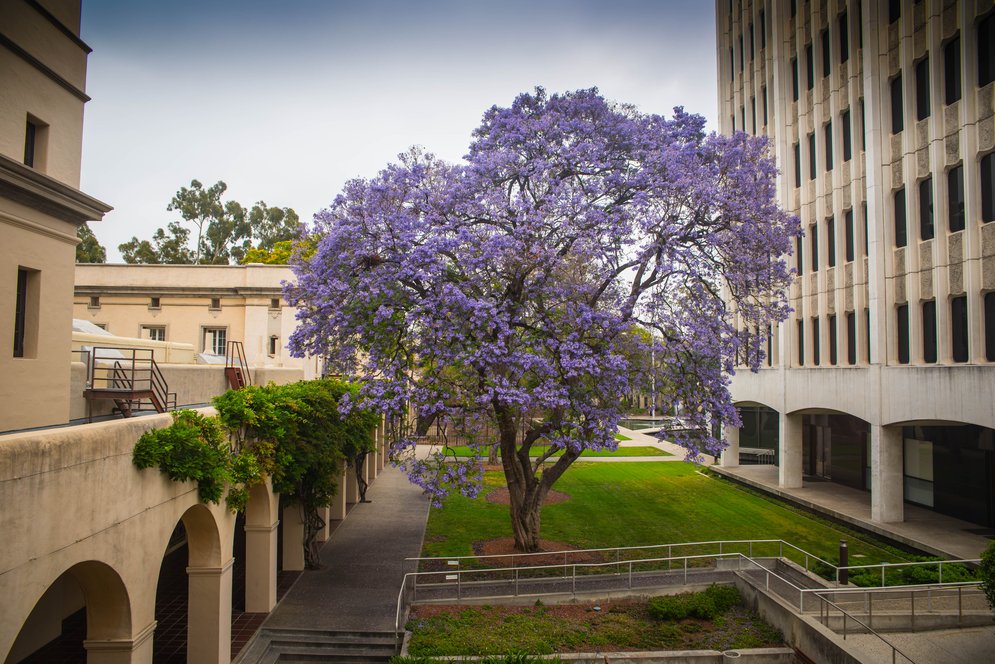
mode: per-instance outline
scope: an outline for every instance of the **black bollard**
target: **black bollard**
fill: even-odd
[[[849,570],[845,568],[849,565],[848,558],[848,545],[846,540],[840,540],[839,547],[839,583],[842,585],[847,585],[848,583]]]

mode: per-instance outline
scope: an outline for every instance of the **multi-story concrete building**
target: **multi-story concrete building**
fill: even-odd
[[[792,316],[772,333],[764,366],[756,375],[742,369],[733,379],[732,392],[744,418],[743,429],[730,432],[725,465],[736,465],[739,446],[776,448],[780,488],[800,488],[806,476],[869,491],[873,522],[902,522],[907,502],[988,527],[995,526],[995,222],[995,74],[995,12],[991,0],[821,0],[716,0],[720,131],[766,135],[779,168],[778,194],[782,207],[800,218],[804,233],[791,259],[798,273],[790,292]]]

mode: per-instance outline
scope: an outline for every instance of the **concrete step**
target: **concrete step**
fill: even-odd
[[[397,652],[397,641],[394,632],[325,630],[282,628],[264,628],[258,633],[245,657],[238,658],[239,664],[298,664],[322,662],[332,662],[339,664],[350,662],[369,664],[385,662]]]

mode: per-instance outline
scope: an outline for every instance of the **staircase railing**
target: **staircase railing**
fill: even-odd
[[[225,363],[225,373],[229,380],[230,388],[237,389],[253,383],[249,373],[244,351],[244,346],[242,342],[238,341],[228,341],[226,346]]]
[[[92,401],[96,399],[109,399],[114,401],[124,416],[129,416],[132,410],[141,409],[143,402],[148,402],[159,413],[177,408],[177,394],[169,391],[167,382],[154,357],[154,349],[111,347],[93,347],[89,354],[87,370],[87,387],[83,393],[87,396],[89,417],[92,421]]]

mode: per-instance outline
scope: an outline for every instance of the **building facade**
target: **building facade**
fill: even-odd
[[[84,104],[90,99],[85,92],[88,46],[79,38],[80,3],[49,0],[1,0],[0,5],[0,149],[0,325],[6,345],[0,355],[0,431],[63,423],[69,421],[71,316],[74,258],[79,224],[100,219],[111,207],[79,191]]]
[[[729,432],[724,465],[738,464],[738,447],[774,447],[780,487],[800,488],[806,476],[869,491],[873,521],[902,522],[905,503],[916,504],[987,527],[995,526],[995,222],[995,74],[995,13],[991,0],[860,1],[856,0],[716,0],[720,132],[766,135],[779,168],[778,195],[783,208],[799,217],[804,233],[789,260],[798,272],[790,292],[791,317],[770,333],[766,358],[758,374],[742,368],[733,379],[731,392],[743,416],[743,428]]]

